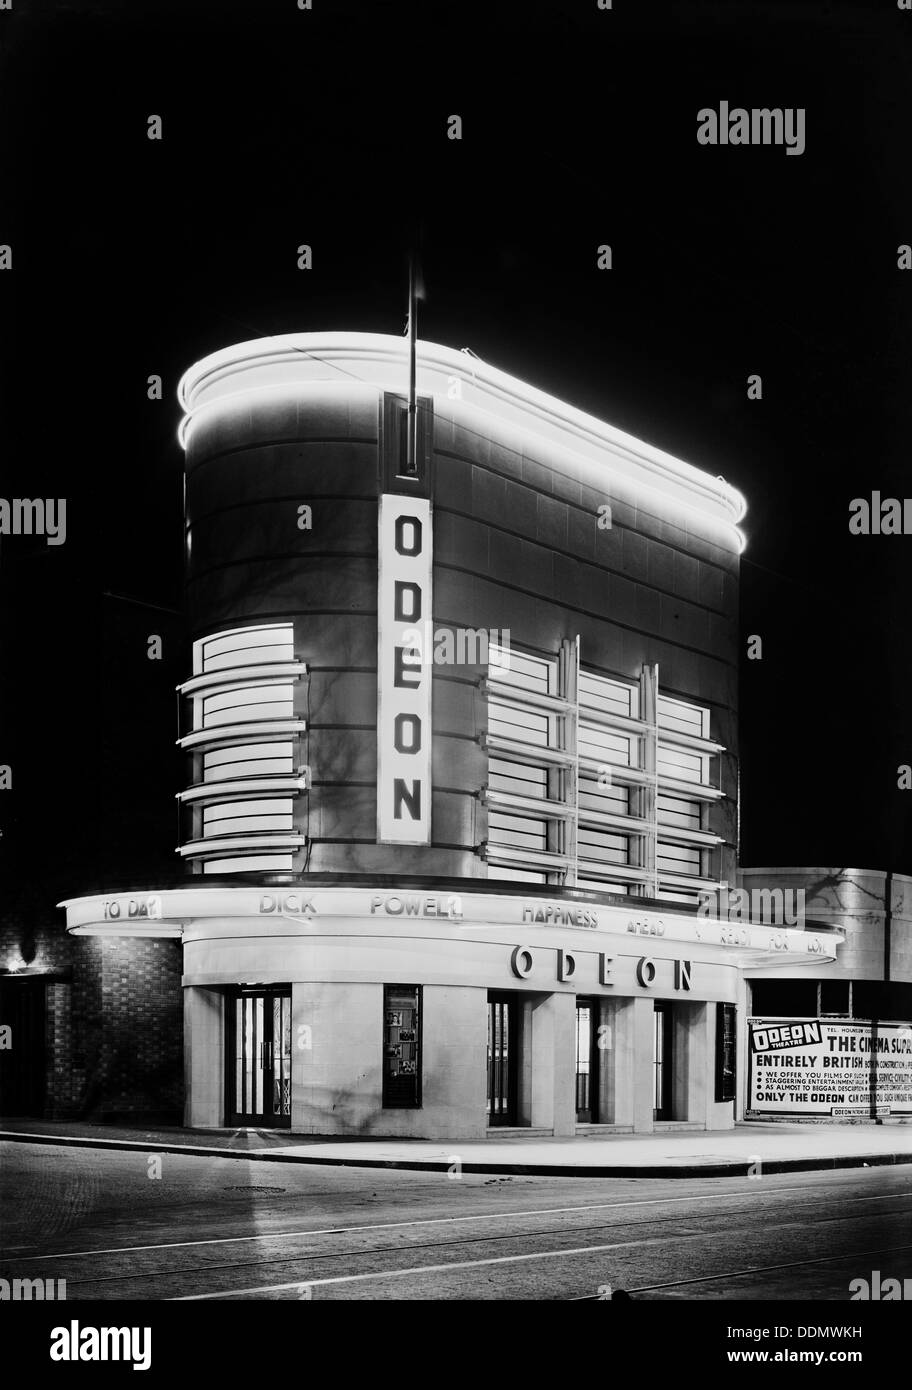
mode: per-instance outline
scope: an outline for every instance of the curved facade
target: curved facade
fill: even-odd
[[[148,916],[138,933],[183,939],[187,1123],[215,1127],[228,1123],[286,1124],[299,1133],[448,1137],[482,1137],[492,1124],[566,1135],[595,1126],[649,1133],[656,1125],[722,1129],[734,1123],[737,1077],[732,1073],[728,1094],[718,1073],[723,1026],[742,1006],[744,964],[786,951],[809,961],[836,948],[831,934],[756,929],[747,945],[723,925],[648,903],[634,912],[623,899],[542,887],[485,889],[456,880],[415,881],[403,876],[339,883],[318,874],[302,886],[199,884],[136,898],[83,899],[68,905],[69,929],[79,934],[121,936],[123,915]],[[273,1108],[262,1082],[265,1069],[273,1087],[289,1086]],[[415,1070],[390,1075],[390,1063],[415,1061]],[[390,1049],[413,1052],[415,1057],[389,1057]]]
[[[418,496],[433,507],[433,629],[509,634],[513,647],[553,657],[579,633],[582,661],[592,672],[639,685],[644,667],[659,665],[663,692],[697,699],[710,712],[713,741],[722,748],[706,827],[721,847],[703,876],[713,881],[733,877],[735,832],[737,559],[742,501],[733,489],[457,352],[422,343],[418,359],[420,481],[398,479],[406,356],[402,340],[342,333],[269,339],[220,352],[191,368],[181,383],[187,468],[188,599],[192,631],[200,647],[233,627],[274,624],[272,655],[292,631],[288,654],[307,667],[306,680],[289,664],[290,686],[274,675],[294,742],[293,765],[309,764],[312,782],[307,798],[287,787],[297,840],[286,839],[292,869],[334,872],[389,872],[389,848],[376,842],[378,587],[378,505],[381,495]],[[430,843],[415,852],[397,845],[395,867],[398,871],[486,878],[487,816],[478,792],[486,785],[487,760],[480,736],[488,723],[483,664],[464,661],[433,666],[433,777]],[[202,816],[194,812],[188,842],[202,840]],[[193,864],[216,872],[212,855]]]
[[[819,989],[818,1011],[834,1016],[912,1023],[912,879],[904,875],[852,868],[742,868],[739,879],[746,889],[759,886],[803,896],[803,913],[808,924],[827,923],[835,927],[844,938],[837,957],[812,973],[779,970],[769,982],[795,980],[797,1000],[810,1006],[814,990]],[[758,976],[754,992],[763,1005],[762,976]]]
[[[181,744],[189,758],[180,853],[189,871],[186,889],[68,904],[70,931],[172,935],[183,941],[188,1124],[284,1124],[303,1132],[464,1137],[507,1126],[564,1134],[596,1124],[645,1131],[664,1124],[714,1128],[732,1124],[741,1102],[737,1042],[748,966],[835,959],[836,935],[761,924],[739,931],[700,904],[736,874],[737,735],[736,666],[740,496],[726,484],[460,352],[418,344],[414,447],[410,443],[406,343],[377,335],[312,333],[241,344],[200,361],[183,378],[189,608],[195,659],[182,688]]]

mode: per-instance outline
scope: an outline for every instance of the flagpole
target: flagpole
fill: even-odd
[[[416,364],[417,318],[416,272],[414,251],[410,256],[409,265],[409,300],[408,323],[409,367],[406,467],[406,472],[410,475],[417,474],[416,455]]]

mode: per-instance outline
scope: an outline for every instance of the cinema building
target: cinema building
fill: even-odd
[[[729,485],[463,353],[428,343],[418,344],[416,446],[407,450],[407,347],[399,338],[340,333],[284,336],[239,344],[197,362],[181,380],[186,478],[187,598],[193,637],[192,666],[180,688],[188,779],[182,792],[184,882],[67,901],[69,933],[116,940],[127,964],[131,942],[159,940],[181,955],[185,1122],[192,1126],[290,1127],[295,1133],[477,1138],[493,1129],[557,1135],[732,1126],[743,1103],[739,1033],[746,1010],[745,974],[787,959],[796,971],[836,959],[837,934],[776,925],[743,927],[697,913],[699,892],[735,881],[737,842],[737,595],[742,499]]]

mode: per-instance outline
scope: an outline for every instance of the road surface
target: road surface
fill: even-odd
[[[639,1300],[847,1300],[853,1278],[912,1276],[912,1166],[731,1178],[672,1180],[506,1177],[351,1168],[0,1142],[0,1199],[3,1205],[1,1278],[65,1279],[67,1300],[568,1300],[605,1298],[620,1288]]]

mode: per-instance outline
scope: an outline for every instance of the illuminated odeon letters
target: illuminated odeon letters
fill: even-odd
[[[379,514],[378,680],[378,841],[401,844],[430,844],[431,695],[432,667],[422,662],[422,653],[409,644],[407,634],[432,616],[432,527],[430,502],[425,499],[388,494],[381,496]]]

